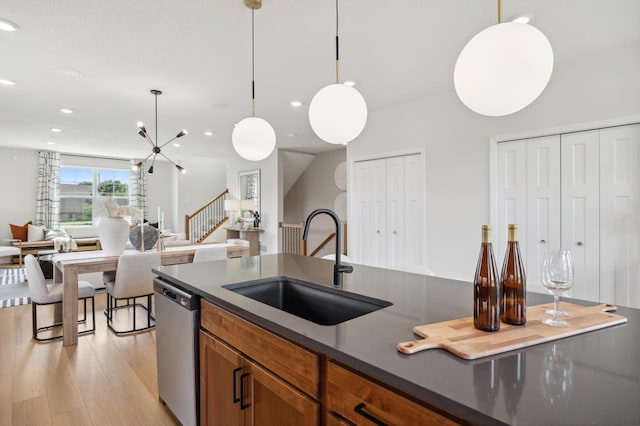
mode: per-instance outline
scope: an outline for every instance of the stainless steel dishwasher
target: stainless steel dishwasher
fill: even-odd
[[[155,308],[158,386],[159,398],[166,404],[177,419],[185,426],[198,425],[199,395],[197,384],[197,377],[199,376],[198,345],[199,311],[199,297],[188,293],[156,277],[154,285],[156,304]]]

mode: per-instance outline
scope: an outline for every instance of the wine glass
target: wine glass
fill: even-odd
[[[568,327],[569,323],[563,320],[559,319],[560,313],[559,303],[560,295],[566,291],[573,285],[574,271],[572,256],[570,251],[566,249],[561,249],[557,250],[553,250],[546,254],[544,260],[542,268],[542,283],[546,290],[553,294],[554,298],[554,303],[553,318],[548,318],[541,321],[545,324],[556,327]]]

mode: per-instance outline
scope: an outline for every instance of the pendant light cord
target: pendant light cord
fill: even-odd
[[[158,116],[157,109],[158,111],[157,104],[157,98],[158,94],[156,93],[154,93],[155,99],[155,145],[157,148],[158,144]],[[155,161],[155,156],[154,159]]]
[[[497,0],[498,6],[498,24],[502,23],[501,22],[501,0]]]
[[[252,29],[251,33],[252,41],[251,47],[252,63],[252,103],[251,105],[252,117],[255,117],[255,58],[254,45],[255,41],[254,30],[254,12],[256,8],[252,7]]]
[[[339,84],[339,15],[338,0],[336,0],[335,4],[336,12],[336,35],[335,39],[336,45],[336,84]]]

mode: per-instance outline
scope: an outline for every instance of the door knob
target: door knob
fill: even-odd
[[[399,233],[397,231],[393,231],[393,234],[396,235]]]
[[[543,239],[541,240],[540,241],[541,244],[546,244],[546,240]]]
[[[376,233],[379,234],[380,234],[380,230],[376,230]]]
[[[575,244],[578,246],[583,246],[583,243],[580,241],[579,241]]]

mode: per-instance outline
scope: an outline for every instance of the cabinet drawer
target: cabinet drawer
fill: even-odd
[[[277,336],[209,302],[201,300],[201,327],[207,330],[257,362],[315,399],[319,399],[319,363],[317,355],[299,346]]]
[[[336,413],[351,422],[358,425],[382,424],[397,425],[453,425],[457,423],[429,409],[399,395],[392,391],[341,367],[330,361],[327,367],[327,411]]]

